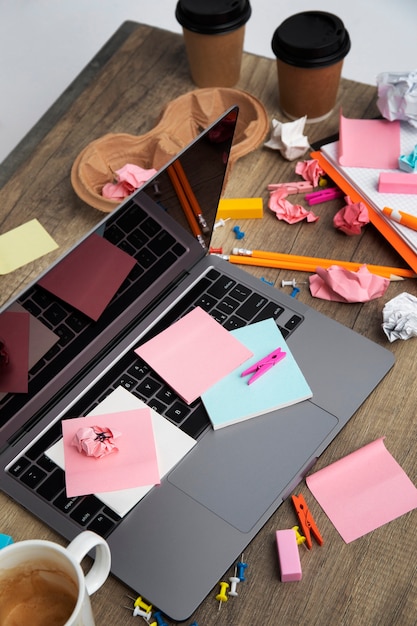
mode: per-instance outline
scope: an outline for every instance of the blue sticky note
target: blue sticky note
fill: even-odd
[[[210,419],[215,430],[248,419],[294,404],[312,397],[312,392],[303,374],[282,335],[272,318],[231,331],[231,334],[252,352],[253,356],[240,366],[207,390],[201,397]],[[242,377],[241,373],[279,347],[286,353],[285,358],[275,365],[252,384],[248,385],[248,380],[251,376]]]

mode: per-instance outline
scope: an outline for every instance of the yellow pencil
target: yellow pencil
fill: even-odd
[[[381,266],[369,264],[303,256],[255,250],[233,249],[234,254],[230,255],[228,259],[231,263],[282,269],[288,269],[296,271],[315,272],[317,267],[322,267],[326,269],[333,265],[338,265],[352,271],[357,271],[361,266],[365,265],[371,273],[385,277],[394,280],[401,278],[413,278],[417,276],[412,270],[385,266]]]

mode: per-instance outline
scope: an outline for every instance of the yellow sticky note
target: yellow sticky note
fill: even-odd
[[[0,275],[9,273],[20,267],[58,248],[56,243],[43,227],[37,219],[33,219],[1,235],[0,236]]]

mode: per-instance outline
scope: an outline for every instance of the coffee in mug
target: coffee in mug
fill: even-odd
[[[32,540],[17,542],[0,550],[0,622],[1,626],[95,626],[89,598],[105,581],[110,571],[110,550],[104,539],[89,530],[78,535],[66,548],[50,541]],[[85,577],[80,562],[92,548],[96,548],[96,559]]]

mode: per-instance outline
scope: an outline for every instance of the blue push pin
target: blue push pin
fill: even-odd
[[[248,567],[247,563],[243,563],[243,554],[241,558],[242,560],[237,563],[236,568],[236,575],[239,579],[242,582],[246,580],[244,574],[245,569]]]
[[[235,234],[235,238],[238,239],[243,239],[245,235],[245,233],[240,230],[239,226],[235,226],[233,229],[233,231]]]
[[[0,533],[0,549],[12,544],[13,543],[13,539],[11,536],[4,534]]]
[[[298,294],[300,291],[301,290],[297,287],[294,287],[290,295],[291,297],[295,298]]]
[[[168,625],[164,620],[162,613],[159,611],[158,611],[153,614],[153,617],[156,619],[158,626],[168,626]]]

